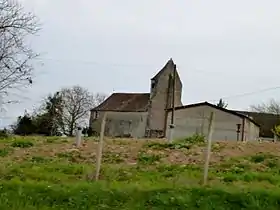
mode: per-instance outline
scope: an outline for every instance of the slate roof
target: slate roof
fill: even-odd
[[[260,126],[256,121],[252,119],[248,116],[239,112],[238,112],[231,110],[226,109],[215,105],[208,102],[203,102],[199,103],[191,104],[187,105],[178,107],[175,107],[175,110],[185,109],[188,108],[202,106],[209,106],[231,114],[236,116],[240,116],[239,117],[248,119],[248,120],[257,126],[260,127]],[[172,109],[173,108],[169,108],[168,111],[171,111]]]
[[[146,112],[148,108],[148,106],[150,95],[149,93],[113,93],[112,95],[108,97],[105,101],[98,106],[92,109],[92,111],[107,111],[126,112]]]

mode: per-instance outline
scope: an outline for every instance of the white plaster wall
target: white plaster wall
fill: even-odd
[[[207,135],[208,131],[210,113],[212,110],[215,114],[213,140],[224,140],[237,141],[237,124],[240,123],[241,125],[241,131],[242,129],[242,118],[238,116],[219,110],[206,105],[204,106],[193,107],[185,109],[175,110],[174,119],[175,124],[174,137],[175,139],[190,136],[197,133]],[[254,124],[250,122],[249,124],[251,129],[251,139],[253,139],[259,134],[256,134],[258,130]],[[167,121],[167,129],[166,134],[168,137],[169,130],[169,126],[171,117],[171,113],[169,111]],[[244,130],[247,139],[248,133],[247,135],[249,129],[245,125]],[[242,133],[239,134],[239,141],[242,137]]]

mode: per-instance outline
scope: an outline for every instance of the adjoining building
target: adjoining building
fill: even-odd
[[[257,140],[259,136],[260,126],[251,118],[247,116],[234,111],[219,107],[215,105],[211,104],[207,102],[192,104],[175,108],[174,115],[175,128],[174,129],[174,138],[181,138],[192,135],[196,134],[207,135],[208,132],[210,113],[214,111],[214,122],[213,139],[216,140],[238,140],[242,141],[253,140]],[[172,109],[168,109],[167,123],[171,121],[171,115]],[[168,135],[169,127],[166,131],[166,135]]]

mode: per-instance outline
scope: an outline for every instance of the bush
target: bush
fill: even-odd
[[[197,144],[204,143],[205,141],[205,136],[197,134],[195,134],[193,135],[182,139],[178,139],[177,141],[182,143]]]
[[[6,129],[2,129],[1,131],[0,129],[0,139],[4,139],[9,138],[9,135],[7,130]]]
[[[28,148],[33,146],[35,145],[31,142],[29,141],[25,141],[21,140],[19,141],[14,141],[11,145],[12,147],[23,148]]]
[[[174,141],[171,143],[164,143],[154,142],[146,144],[145,143],[145,147],[146,147],[159,150],[164,149],[181,149],[183,148],[190,149],[193,144],[200,144],[205,142],[205,137],[201,135],[195,134],[195,135],[180,139],[178,139]]]
[[[138,154],[138,162],[144,164],[152,164],[156,162],[160,161],[161,157],[159,155],[151,154],[146,154],[141,152],[141,153]]]
[[[0,157],[4,157],[9,155],[10,151],[10,149],[6,148],[2,148],[4,149],[0,149]]]
[[[265,161],[266,157],[264,154],[258,154],[256,155],[255,155],[251,157],[251,161],[255,163],[260,163]]]
[[[146,147],[151,148],[156,150],[167,149],[181,149],[183,148],[190,149],[191,146],[187,144],[182,143],[182,142],[166,143],[159,143],[155,142],[153,143],[149,143],[145,145]]]

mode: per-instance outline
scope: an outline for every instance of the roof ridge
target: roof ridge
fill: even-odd
[[[230,113],[240,117],[244,117],[246,118],[256,125],[260,127],[260,125],[253,119],[252,119],[249,117],[243,114],[236,111],[235,111],[221,107],[218,106],[214,104],[210,103],[206,101],[204,102],[202,102],[190,104],[176,107],[175,106],[175,110],[188,108],[204,105],[208,105],[214,108]],[[170,109],[166,109],[168,110],[172,110],[172,108],[168,108]]]
[[[134,95],[138,95],[149,94],[151,93],[145,92],[115,92],[117,93],[112,93],[112,95],[115,94],[121,94]]]

